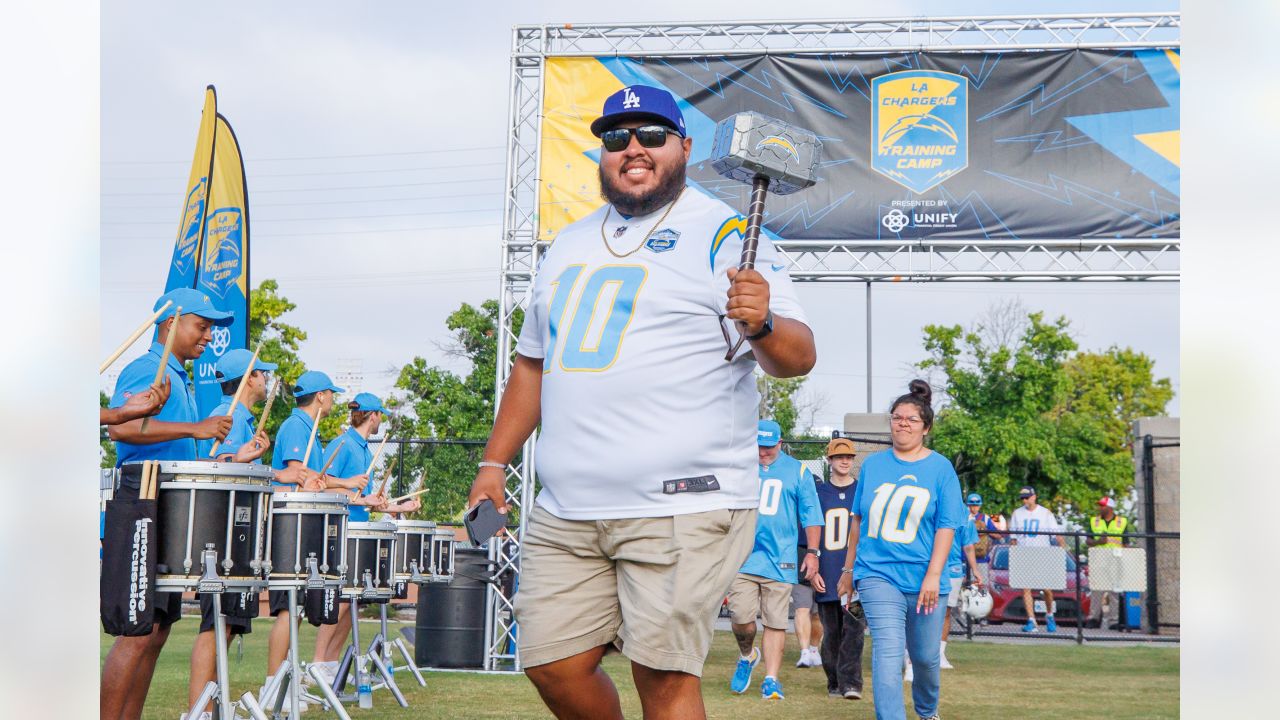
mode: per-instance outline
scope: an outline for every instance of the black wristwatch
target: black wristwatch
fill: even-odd
[[[806,554],[812,555],[816,557],[821,557],[821,551],[816,548],[806,548],[805,550]]]
[[[749,335],[745,338],[752,341],[760,339],[771,333],[773,329],[773,318],[772,311],[768,310],[764,322],[760,331],[752,335]]]

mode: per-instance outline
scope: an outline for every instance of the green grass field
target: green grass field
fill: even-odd
[[[1179,717],[1179,649],[1166,647],[1134,647],[1078,646],[1070,644],[1017,645],[959,641],[948,645],[948,656],[957,669],[943,671],[941,715],[948,720],[972,718],[1082,719],[1104,715],[1110,720],[1170,718]],[[864,657],[865,695],[862,701],[827,699],[822,669],[795,669],[794,639],[790,635],[781,678],[787,697],[782,701],[761,701],[758,692],[762,666],[745,696],[734,696],[727,688],[737,654],[732,636],[718,631],[704,677],[704,696],[710,717],[736,720],[794,718],[874,718],[870,689],[870,646]],[[396,676],[411,706],[402,710],[385,690],[375,693],[372,711],[347,706],[353,719],[550,718],[529,682],[524,677],[455,673],[428,673],[424,689],[406,672]],[[176,625],[159,662],[144,716],[148,720],[175,720],[186,707],[188,662],[197,619],[190,616]],[[269,619],[258,619],[238,658],[234,641],[230,651],[230,673],[235,693],[250,689],[256,692],[264,677]],[[619,689],[626,717],[640,718],[640,709],[626,659],[613,655],[604,663]],[[303,622],[300,647],[306,659],[314,646],[314,628]],[[377,625],[362,624],[362,637],[372,637]],[[304,718],[336,717],[313,708]],[[104,658],[112,639],[103,635],[102,654]]]

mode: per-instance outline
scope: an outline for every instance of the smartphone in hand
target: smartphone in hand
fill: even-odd
[[[498,512],[492,501],[486,498],[464,516],[464,524],[471,542],[477,546],[483,545],[505,525],[506,516]]]

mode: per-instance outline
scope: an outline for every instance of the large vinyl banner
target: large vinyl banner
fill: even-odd
[[[1180,236],[1179,53],[1165,50],[1115,51],[1074,50],[1043,52],[673,58],[550,58],[546,66],[541,154],[540,238],[553,240],[559,230],[601,205],[595,168],[600,146],[587,127],[608,95],[631,84],[663,86],[679,99],[694,144],[687,177],[699,189],[745,211],[749,187],[719,177],[708,162],[715,122],[739,111],[753,110],[814,131],[824,142],[819,184],[805,191],[769,200],[764,229],[787,239],[968,239],[1167,238]]]

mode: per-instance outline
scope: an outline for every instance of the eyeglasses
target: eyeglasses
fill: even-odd
[[[668,133],[672,131],[662,125],[648,125],[635,128],[615,128],[604,131],[601,135],[601,140],[604,148],[611,152],[619,152],[628,147],[633,133],[643,148],[655,148],[663,146],[666,142]]]
[[[904,424],[909,425],[917,425],[922,423],[921,417],[913,416],[903,416],[893,415],[890,419],[892,424],[896,424],[900,425]]]

